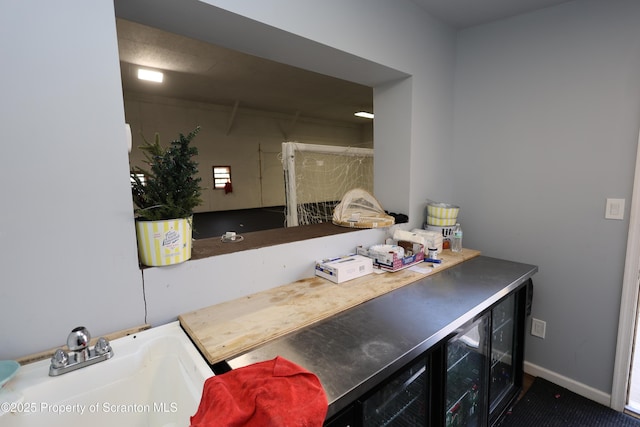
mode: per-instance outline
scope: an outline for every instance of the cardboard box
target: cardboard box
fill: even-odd
[[[375,266],[388,271],[397,271],[406,268],[424,261],[424,245],[417,243],[402,241],[395,241],[392,239],[387,239],[386,244],[402,246],[405,250],[406,254],[411,253],[401,258],[394,252],[380,252],[372,251],[360,246],[357,249],[357,254],[371,258]]]
[[[360,277],[369,274],[373,272],[373,260],[367,257],[355,254],[351,254],[335,258],[321,260],[316,262],[315,271],[316,275],[330,280],[335,283],[340,283]]]

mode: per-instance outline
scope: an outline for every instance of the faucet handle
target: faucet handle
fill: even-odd
[[[59,368],[63,367],[67,365],[69,359],[67,353],[63,350],[59,348],[55,352],[51,359],[51,367],[55,368]]]
[[[109,342],[106,338],[102,337],[100,337],[97,341],[94,347],[96,354],[101,355],[111,352],[111,347]]]
[[[88,347],[91,337],[89,332],[84,326],[80,326],[73,329],[69,335],[67,339],[67,345],[70,351],[79,351],[83,350]]]

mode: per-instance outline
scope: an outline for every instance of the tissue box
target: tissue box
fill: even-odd
[[[385,252],[373,251],[360,246],[357,249],[357,254],[372,258],[375,265],[382,269],[390,271],[397,271],[406,268],[424,261],[424,245],[418,243],[403,241],[396,241],[392,239],[387,239],[385,244],[389,244],[401,246],[405,249],[405,254],[409,250],[413,254],[402,257],[398,257],[398,254],[394,252]]]
[[[334,258],[321,260],[316,262],[315,271],[316,275],[330,280],[335,283],[340,283],[360,277],[369,274],[373,272],[373,259],[360,255],[352,254]]]

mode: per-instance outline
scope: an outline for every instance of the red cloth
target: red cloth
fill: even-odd
[[[203,389],[203,393],[199,407],[195,415],[191,417],[191,427],[269,427],[283,426],[290,427],[318,427],[323,425],[328,407],[326,395],[317,376],[301,367],[279,356],[272,360],[257,363],[219,375],[213,376],[206,380]]]

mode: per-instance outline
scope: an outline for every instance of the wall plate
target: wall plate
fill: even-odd
[[[624,218],[625,199],[620,199],[606,198],[606,204],[605,219],[623,220]]]
[[[546,322],[538,319],[532,318],[531,327],[531,335],[544,339],[546,334]]]

